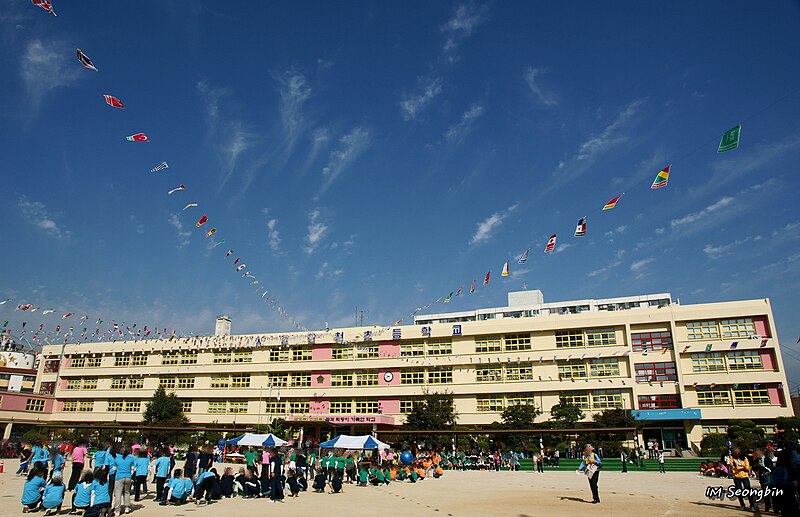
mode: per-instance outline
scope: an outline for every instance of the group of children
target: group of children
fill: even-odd
[[[24,513],[45,509],[45,515],[60,513],[63,505],[66,489],[61,471],[54,471],[49,482],[44,481],[47,477],[47,469],[42,462],[36,461],[29,470],[23,489],[21,501]],[[107,474],[102,468],[93,472],[87,470],[83,474],[73,493],[70,513],[75,514],[81,509],[86,517],[100,516],[111,508],[111,496]]]

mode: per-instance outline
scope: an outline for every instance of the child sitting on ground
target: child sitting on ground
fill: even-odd
[[[221,492],[223,497],[229,498],[233,496],[235,492],[235,478],[233,474],[233,468],[228,466],[225,470],[223,475],[220,480],[221,488]]]
[[[385,484],[390,484],[393,478],[392,477],[392,473],[388,467],[383,469],[384,481]]]
[[[365,467],[364,468],[363,464],[359,470],[358,477],[358,486],[364,487],[368,485],[369,479],[369,474]]]
[[[55,470],[52,474],[50,483],[46,485],[42,495],[42,507],[46,510],[45,515],[50,515],[56,513],[61,513],[61,507],[63,503],[64,495],[66,487],[63,482],[63,475],[61,470]]]
[[[297,478],[299,486],[300,486],[300,490],[304,492],[307,491],[308,487],[308,483],[305,477],[301,475]]]
[[[316,474],[315,474],[312,486],[315,492],[319,493],[323,493],[325,491],[326,481],[326,473],[322,469],[318,469]]]
[[[245,495],[245,483],[247,480],[244,467],[240,467],[238,474],[235,478],[235,484],[234,488],[235,488],[234,492],[237,494]]]
[[[30,471],[23,488],[21,502],[23,506],[23,513],[37,510],[42,498],[42,492],[46,485],[44,478],[45,471],[40,461],[36,462]]]
[[[104,468],[95,468],[91,489],[91,501],[90,506],[86,511],[84,517],[91,517],[98,516],[102,514],[106,515],[111,507],[111,495],[109,491],[108,474]]]
[[[294,470],[288,470],[288,477],[286,481],[289,487],[290,491],[290,497],[298,497],[300,489],[300,486],[297,479],[296,474]]]
[[[76,486],[72,499],[72,507],[71,514],[77,514],[79,510],[86,510],[90,507],[91,503],[93,476],[92,472],[89,470],[83,470],[80,481]]]
[[[434,475],[433,473],[434,478],[438,479],[439,478],[443,475],[443,470],[441,466],[437,465],[434,471]]]
[[[169,503],[180,505],[186,503],[188,496],[185,482],[183,478],[181,469],[175,469],[172,477],[167,484],[164,489],[166,493],[160,505],[165,506]]]
[[[343,493],[343,481],[341,475],[337,472],[336,472],[331,482],[330,481],[331,494]]]

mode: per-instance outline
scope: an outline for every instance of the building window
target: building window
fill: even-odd
[[[482,337],[475,337],[475,353],[499,352],[502,350],[501,339],[499,336],[486,336]]]
[[[129,379],[128,380],[128,389],[131,390],[139,389],[143,389],[144,385],[144,379],[142,378],[131,378]]]
[[[355,400],[355,414],[378,414],[378,401],[360,400]]]
[[[400,400],[400,414],[408,414],[412,412],[414,406],[421,403],[419,400]]]
[[[208,401],[208,414],[225,414],[227,411],[227,405],[226,401]]]
[[[336,401],[331,401],[329,407],[329,412],[332,414],[346,414],[352,412],[352,400],[338,400]]]
[[[441,355],[452,355],[452,341],[448,339],[449,340],[431,340],[428,342],[427,349],[428,355],[436,356]]]
[[[244,350],[242,351],[235,351],[233,355],[233,363],[251,363],[253,359],[253,350]]]
[[[331,386],[336,387],[349,387],[353,385],[353,372],[349,371],[341,371],[337,372],[331,373]]]
[[[528,351],[532,349],[530,334],[509,334],[511,335],[504,335],[505,351]]]
[[[735,371],[746,370],[762,370],[763,368],[760,352],[756,350],[745,350],[743,351],[737,351],[729,352],[727,355],[728,368]]]
[[[560,401],[567,404],[570,404],[582,409],[590,409],[589,396],[586,392],[566,392],[560,394]]]
[[[158,384],[166,390],[175,389],[176,385],[176,377],[161,377]]]
[[[506,405],[508,406],[523,405],[536,406],[534,394],[515,394],[506,398]]]
[[[248,401],[244,400],[232,400],[228,402],[228,414],[244,414],[248,412]]]
[[[658,395],[639,395],[638,398],[639,409],[643,410],[676,409],[681,407],[680,402],[679,395],[675,394],[662,394]]]
[[[268,376],[268,385],[272,387],[287,387],[288,383],[288,373],[269,373]]]
[[[219,375],[215,376],[211,376],[210,387],[216,389],[226,389],[230,387],[230,377],[226,375]]]
[[[212,363],[215,364],[224,364],[232,362],[231,351],[214,351]]]
[[[89,357],[86,361],[86,367],[90,368],[94,368],[99,367],[101,366],[102,358],[103,357]]]
[[[533,368],[531,363],[520,363],[507,366],[505,370],[506,374],[505,377],[506,381],[529,381],[534,379],[533,374]]]
[[[703,426],[702,429],[703,435],[712,434],[727,434],[728,427],[724,425],[716,425],[712,426]]]
[[[673,349],[673,344],[671,332],[667,331],[660,332],[653,332],[631,333],[632,347],[633,351],[642,351],[645,349],[650,350]]]
[[[140,412],[141,410],[141,402],[139,401],[125,401],[124,403],[124,407],[123,411],[126,412]]]
[[[195,377],[179,377],[177,380],[177,389],[190,389],[194,388],[195,384]]]
[[[181,403],[181,407],[182,411],[184,414],[188,414],[192,412],[193,405],[193,401],[189,400],[182,400]]]
[[[438,384],[453,383],[453,373],[451,367],[441,367],[428,370],[428,384]]]
[[[580,347],[584,346],[584,336],[582,330],[562,330],[560,331],[556,331],[555,335],[557,348],[561,348]]]
[[[127,378],[123,377],[113,377],[111,381],[111,386],[109,387],[113,390],[125,390],[127,387]]]
[[[131,357],[127,355],[123,355],[117,354],[119,355],[115,355],[115,359],[114,366],[117,367],[126,367],[130,365],[130,363]]]
[[[692,340],[715,339],[719,339],[719,331],[715,321],[699,321],[697,322],[687,322],[686,324],[688,339]]]
[[[311,372],[292,372],[290,379],[290,387],[311,387]]]
[[[731,404],[730,392],[726,389],[706,387],[698,387],[696,393],[699,406],[730,406]]]
[[[310,405],[309,401],[289,401],[289,414],[308,414],[310,411]]]
[[[587,337],[587,346],[599,346],[614,345],[617,343],[616,338],[616,333],[614,328],[604,328],[602,329],[590,329],[586,331]]]
[[[39,394],[46,395],[53,395],[55,391],[56,382],[42,382],[40,386],[40,390]]]
[[[744,318],[740,319],[735,319],[721,320],[720,325],[723,338],[749,337],[755,334],[755,329],[753,321],[751,318]]]
[[[589,364],[590,377],[616,377],[620,375],[619,364],[618,360],[605,358],[606,359],[592,359]]]
[[[82,379],[78,378],[76,379],[67,379],[65,389],[68,390],[80,390],[82,386]]]
[[[292,349],[292,361],[312,361],[312,348],[308,346],[304,346],[302,347],[297,347]]]
[[[270,349],[269,356],[269,360],[272,362],[288,362],[290,359],[290,349],[285,349],[274,348]]]
[[[722,354],[718,352],[712,352],[710,353],[695,353],[691,354],[692,366],[692,372],[702,372],[725,371],[725,366]]]
[[[69,400],[71,401],[66,401],[63,403],[62,410],[64,412],[77,412],[78,408],[78,402],[73,400]]]
[[[378,385],[378,372],[374,370],[369,371],[359,371],[355,373],[356,381],[356,386],[373,386]]]
[[[176,354],[172,353],[170,354],[162,354],[161,359],[162,365],[174,365],[178,364],[179,360],[179,356]]]
[[[81,368],[85,367],[86,363],[86,358],[84,357],[73,357],[70,361],[70,367],[77,368]]]
[[[559,379],[568,379],[587,378],[587,369],[585,363],[567,363],[563,364],[558,364]]]
[[[108,402],[107,411],[111,413],[118,413],[123,411],[123,401],[121,400],[109,400]]]
[[[375,358],[379,357],[379,349],[377,344],[371,344],[369,345],[359,345],[356,347],[357,355],[357,359]]]
[[[250,374],[238,374],[231,377],[231,388],[250,388]]]
[[[56,359],[47,359],[44,364],[43,373],[54,373],[59,371],[60,367],[60,360]]]
[[[502,412],[504,409],[504,402],[502,396],[481,396],[476,398],[476,408],[478,412]]]
[[[286,410],[286,401],[270,400],[265,405],[266,412],[272,414],[272,413],[279,414],[285,414]]]
[[[476,382],[501,382],[503,379],[503,375],[502,366],[498,364],[499,365],[493,365],[477,366],[475,370],[476,374]]]
[[[409,369],[405,370],[401,370],[401,384],[423,384],[424,382],[425,374],[424,370],[420,369]]]
[[[132,357],[131,362],[131,366],[146,366],[147,364],[148,356],[146,355],[136,355]]]
[[[768,390],[764,388],[755,389],[752,385],[733,387],[733,399],[735,405],[770,405],[770,400]]]
[[[86,390],[92,390],[97,389],[98,379],[93,377],[91,378],[84,378],[83,381],[83,389]]]
[[[675,381],[677,380],[676,364],[673,362],[653,362],[651,363],[638,363],[634,365],[636,382],[652,382]]]
[[[197,351],[189,351],[187,352],[183,352],[180,356],[180,364],[184,365],[185,364],[195,364],[198,362]]]
[[[354,358],[354,348],[350,345],[340,345],[332,348],[332,359],[337,360],[345,360]]]
[[[592,393],[592,409],[622,408],[623,405],[621,392],[618,390],[597,390]]]
[[[420,356],[424,355],[424,346],[422,342],[415,342],[411,343],[401,343],[400,348],[400,353],[401,357],[407,357]]]
[[[87,400],[83,401],[79,401],[78,404],[78,412],[92,412],[94,408],[94,401],[90,400],[86,401]]]

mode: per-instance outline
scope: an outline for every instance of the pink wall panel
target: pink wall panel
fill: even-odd
[[[762,362],[764,370],[774,370],[774,360],[772,351],[763,349],[760,352]]]
[[[776,387],[770,387],[768,389],[770,400],[771,405],[782,405],[783,403],[781,391]]]
[[[325,400],[318,399],[314,399],[310,401],[310,414],[329,414],[329,401]]]
[[[381,385],[400,385],[400,369],[398,368],[379,369],[378,384]],[[386,372],[391,372],[393,378],[390,382],[386,382],[385,375]]]
[[[329,387],[331,384],[330,371],[313,371],[311,375],[311,382],[312,387]],[[323,379],[321,383],[320,383],[318,378],[322,375]]]
[[[379,404],[383,414],[400,414],[400,403],[399,399],[380,399]]]
[[[381,343],[379,347],[379,352],[380,356],[385,357],[400,357],[400,341],[390,341]]]
[[[312,359],[316,361],[317,360],[330,360],[332,356],[331,351],[331,344],[320,344],[312,346]]]
[[[754,317],[753,320],[756,334],[760,335],[762,337],[771,337],[769,330],[769,325],[768,327],[767,321],[765,317]]]

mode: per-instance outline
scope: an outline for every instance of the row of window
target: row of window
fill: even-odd
[[[414,357],[426,355],[435,356],[448,355],[452,355],[452,340],[448,339],[432,339],[425,342],[421,341],[417,342],[402,342],[400,346],[400,353],[401,357]]]
[[[562,330],[555,332],[556,348],[569,348],[589,346],[605,346],[617,344],[616,333],[614,328],[603,328],[599,329],[588,329],[584,330],[580,329]]]
[[[696,394],[699,406],[729,406],[734,405],[738,406],[763,405],[770,405],[770,398],[768,389],[762,385],[737,385],[731,386],[698,386],[696,389]]]
[[[437,368],[430,368],[406,369],[401,371],[400,378],[401,384],[408,385],[431,384],[445,384],[453,382],[453,369],[450,367],[441,367]]]
[[[497,364],[475,366],[476,382],[482,382],[522,381],[529,381],[534,379],[532,363],[515,363],[503,365]]]
[[[591,392],[568,392],[560,394],[560,400],[571,404],[583,409],[595,409],[622,408],[623,404],[622,395],[620,390],[596,390]]]
[[[720,352],[713,352],[695,353],[691,354],[692,367],[692,371],[698,373],[706,372],[725,371],[762,370],[763,366],[760,350],[743,350],[741,351],[732,351],[724,353]]]
[[[583,362],[575,361],[563,363],[559,363],[558,367],[559,379],[572,379],[592,377],[616,377],[620,376],[619,360],[615,358],[598,358]]]
[[[727,434],[728,430],[728,425],[703,425],[702,428],[703,435],[712,434]],[[768,436],[777,434],[777,425],[759,425],[765,431]]]
[[[746,338],[755,335],[755,325],[752,318],[740,318],[733,319],[687,322],[686,324],[688,340],[699,340],[729,338]]]

